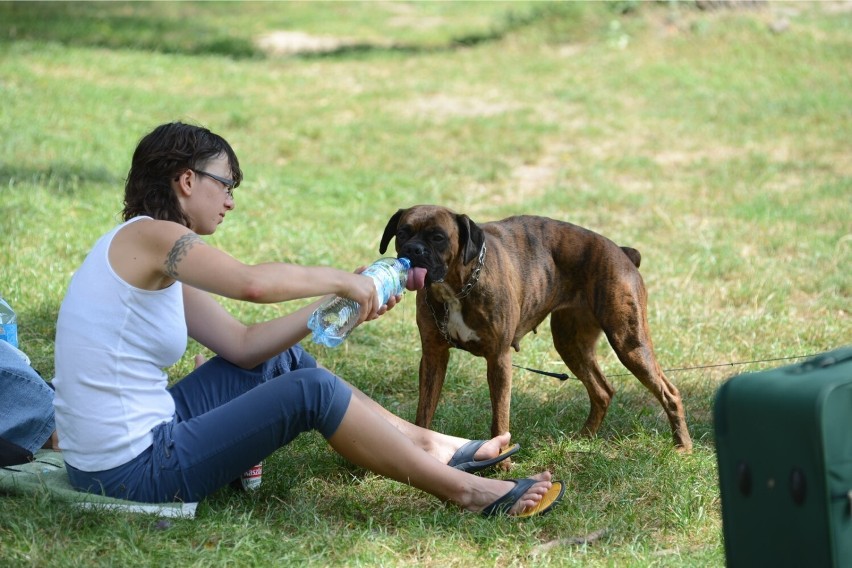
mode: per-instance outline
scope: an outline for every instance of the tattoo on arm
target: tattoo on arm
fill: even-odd
[[[165,272],[172,278],[177,278],[178,274],[177,265],[188,253],[193,246],[198,243],[203,243],[203,241],[196,233],[187,233],[176,241],[169,253],[165,262]]]

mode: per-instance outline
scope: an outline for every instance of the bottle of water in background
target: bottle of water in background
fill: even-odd
[[[16,348],[18,347],[17,318],[16,314],[9,304],[0,295],[0,340],[4,340]]]
[[[359,318],[360,305],[353,300],[344,297],[334,296],[319,306],[309,318],[308,327],[313,333],[313,342],[330,347],[336,347],[343,342],[355,326]],[[388,257],[377,260],[361,273],[370,276],[375,284],[380,303],[385,304],[393,296],[400,294],[405,288],[411,262],[406,258],[397,259]]]

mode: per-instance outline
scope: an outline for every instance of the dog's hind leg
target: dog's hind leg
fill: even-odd
[[[664,374],[655,356],[651,339],[645,311],[636,303],[631,303],[632,313],[626,314],[627,326],[623,320],[619,325],[612,326],[605,323],[605,332],[609,342],[622,364],[652,393],[662,406],[669,420],[675,444],[680,451],[691,451],[692,441],[686,424],[685,413],[680,393]]]
[[[595,349],[601,331],[596,322],[588,315],[579,314],[571,310],[558,310],[551,313],[551,330],[555,348],[567,366],[585,386],[589,396],[590,408],[586,422],[579,431],[580,435],[590,437],[596,434],[605,417],[615,391],[602,372],[597,362]]]

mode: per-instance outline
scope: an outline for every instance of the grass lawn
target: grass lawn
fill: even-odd
[[[482,519],[407,487],[346,464],[317,434],[303,436],[265,461],[262,488],[250,495],[223,489],[200,504],[197,519],[169,521],[117,513],[82,513],[42,495],[0,497],[0,563],[5,565],[462,566],[723,566],[724,560],[712,416],[713,393],[732,374],[769,368],[851,343],[852,253],[852,9],[844,2],[735,2],[702,11],[692,1],[603,3],[477,2],[2,2],[0,15],[0,293],[18,312],[20,343],[44,377],[52,377],[55,317],[69,279],[98,236],[118,222],[129,159],[138,139],[160,123],[178,119],[203,124],[232,142],[247,178],[236,192],[236,211],[209,241],[246,262],[282,261],[353,268],[375,260],[384,224],[397,209],[419,203],[442,204],[482,222],[522,213],[556,217],[587,227],[642,252],[651,327],[658,358],[682,393],[695,449],[689,456],[673,451],[668,423],[657,402],[626,372],[602,340],[599,356],[618,393],[597,439],[574,438],[589,409],[582,386],[516,370],[512,404],[512,435],[522,446],[512,477],[550,468],[569,486],[561,506],[545,517],[522,521]],[[414,419],[420,349],[412,296],[386,316],[361,328],[337,350],[305,344],[323,363],[403,417]],[[484,361],[455,351],[433,428],[468,437],[487,437],[490,418]],[[515,364],[565,373],[545,325],[522,342]],[[301,304],[253,305],[221,301],[247,323],[283,314]],[[195,343],[169,375],[176,380],[188,371],[201,347]]]

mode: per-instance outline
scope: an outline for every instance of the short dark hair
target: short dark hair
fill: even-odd
[[[159,220],[170,220],[188,227],[189,221],[171,187],[171,181],[186,171],[202,165],[207,161],[221,155],[226,155],[230,165],[231,177],[235,182],[234,187],[238,186],[243,177],[236,154],[225,139],[204,127],[176,122],[172,122],[157,127],[141,139],[134,153],[126,182],[123,215],[125,221],[137,216],[146,215]]]

